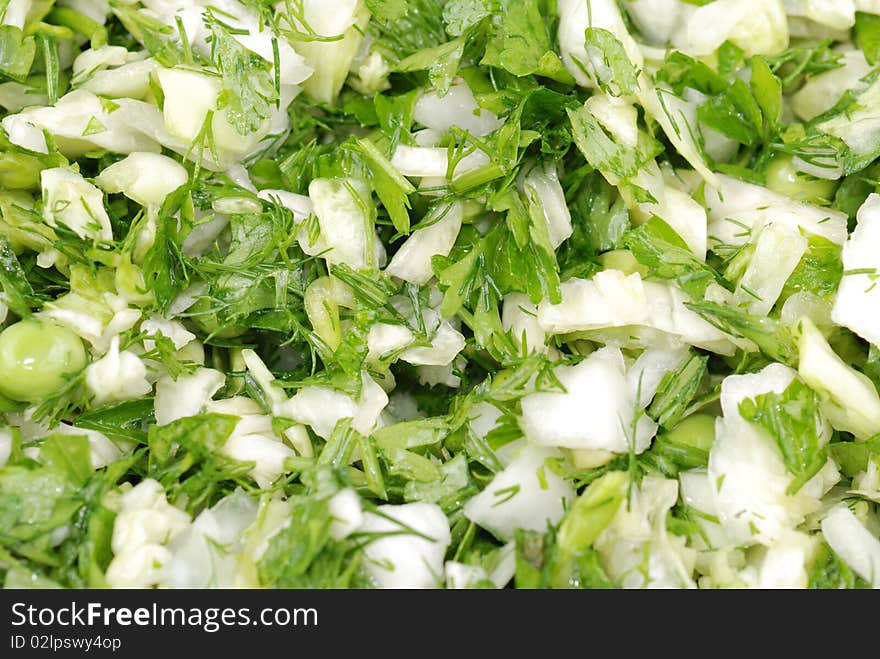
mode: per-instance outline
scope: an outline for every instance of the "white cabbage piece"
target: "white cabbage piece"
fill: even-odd
[[[448,256],[458,236],[462,222],[462,205],[460,201],[454,201],[448,204],[441,204],[434,209],[424,221],[428,225],[413,232],[401,246],[392,258],[386,269],[387,273],[405,281],[419,285],[425,285],[434,275],[430,260],[436,255]]]
[[[669,43],[675,33],[685,25],[689,15],[695,11],[695,7],[680,0],[628,0],[622,6],[649,45],[656,46],[663,46]]]
[[[363,435],[369,435],[375,428],[380,419],[381,412],[388,404],[387,393],[365,371],[362,375],[361,395],[357,401],[347,394],[325,386],[309,385],[300,388],[294,396],[273,406],[273,416],[291,419],[308,426],[319,436],[325,439],[329,438],[338,422],[343,419],[352,419],[352,428]]]
[[[880,460],[875,458],[869,460],[865,471],[861,471],[852,478],[852,488],[849,493],[858,495],[865,499],[869,499],[880,504]]]
[[[717,0],[700,7],[688,16],[686,28],[677,32],[673,43],[678,49],[695,56],[707,56],[712,54],[726,41],[730,41],[744,50],[746,57],[757,54],[773,54],[785,49],[789,42],[788,24],[782,0]]]
[[[781,224],[771,224],[761,228],[755,240],[755,248],[745,272],[739,281],[732,297],[733,305],[755,315],[764,316],[768,314],[778,299],[787,281],[798,265],[807,249],[809,243],[798,231]]]
[[[503,125],[503,121],[490,111],[479,107],[470,88],[466,83],[452,84],[445,95],[432,91],[422,93],[416,101],[413,112],[413,119],[420,124],[443,133],[454,127],[467,131],[476,138],[487,135]]]
[[[708,166],[702,157],[702,148],[697,138],[699,131],[697,116],[697,106],[678,96],[668,89],[656,87],[648,76],[643,73],[640,77],[640,87],[639,98],[646,112],[659,123],[668,139],[676,150],[703,178],[710,187],[717,188],[719,184],[715,173]]]
[[[546,460],[558,458],[560,454],[551,449],[526,444],[504,470],[496,474],[490,483],[478,494],[470,498],[464,506],[464,513],[467,518],[503,540],[511,540],[517,528],[542,532],[546,531],[548,523],[555,525],[562,519],[568,503],[575,498],[573,485],[547,467]]]
[[[157,71],[157,78],[164,94],[163,112],[166,131],[189,144],[195,143],[201,132],[211,112],[210,130],[217,151],[227,151],[234,154],[244,154],[252,151],[269,131],[269,119],[259,129],[247,135],[241,135],[228,119],[228,109],[221,108],[219,97],[222,90],[222,83],[219,77],[184,68],[162,68]]]
[[[401,352],[400,359],[416,366],[441,367],[450,366],[465,346],[465,337],[448,321],[443,319],[437,327],[431,338],[431,344],[427,346],[416,346],[410,347]]]
[[[109,0],[58,0],[57,5],[70,8],[90,18],[101,25],[105,24],[110,12],[110,5]]]
[[[139,357],[130,350],[119,351],[119,336],[114,336],[110,343],[109,349],[104,356],[88,365],[85,372],[85,381],[87,389],[94,396],[93,403],[99,406],[106,403],[140,398],[152,392],[152,386],[146,377],[147,371],[146,367]]]
[[[21,114],[9,114],[2,121],[2,126],[11,143],[27,150],[37,153],[48,154],[48,148],[45,135],[42,129],[35,126],[31,123]]]
[[[638,112],[631,100],[602,93],[596,93],[585,101],[584,105],[595,118],[621,143],[630,148],[635,148],[638,140]]]
[[[404,325],[385,323],[376,323],[371,326],[367,337],[368,353],[366,357],[366,362],[376,363],[387,359],[413,342],[414,338],[413,332]]]
[[[95,72],[110,67],[121,66],[131,61],[142,60],[148,56],[144,53],[137,53],[129,51],[124,46],[112,46],[106,44],[100,47],[87,49],[78,54],[74,60],[71,69],[72,73],[71,84],[75,85],[82,80]]]
[[[745,399],[771,392],[782,393],[797,375],[795,370],[775,362],[754,374],[728,376],[723,380],[721,388],[721,405],[724,416],[716,422],[716,438],[709,455],[708,474],[718,518],[726,534],[737,545],[760,544],[770,546],[803,521],[806,515],[819,509],[821,496],[840,478],[832,461],[792,496],[786,492],[793,478],[786,468],[780,452],[771,436],[762,428],[745,420],[739,413],[739,404]],[[820,441],[827,442],[830,437],[830,430],[824,421],[820,430]]]
[[[310,427],[319,436],[325,439],[329,438],[340,419],[353,418],[357,410],[357,404],[350,396],[329,387],[309,385],[301,388],[288,402],[278,406],[272,411],[276,416],[292,419]]]
[[[359,533],[376,534],[364,547],[364,568],[379,588],[429,589],[439,587],[444,581],[444,556],[451,539],[449,522],[439,505],[427,503],[410,503],[399,505],[381,505],[373,512],[366,512]]]
[[[305,25],[296,17],[293,22],[296,29],[327,37],[341,37],[334,40],[324,41],[307,38],[293,40],[293,44],[297,52],[303,56],[306,64],[315,71],[302,84],[304,91],[318,102],[331,103],[335,101],[348,75],[362,42],[370,14],[362,0],[303,0],[300,6]]]
[[[43,218],[52,228],[62,223],[83,239],[110,241],[113,237],[109,217],[104,206],[103,195],[99,189],[84,179],[80,173],[67,167],[57,167],[41,170],[41,183],[43,199]]]
[[[798,324],[799,373],[805,382],[819,394],[822,404],[822,411],[835,429],[851,432],[859,439],[864,440],[880,432],[880,397],[870,378],[846,364],[832,349],[822,334],[808,317],[803,317]]]
[[[173,588],[230,588],[235,586],[239,569],[239,554],[243,548],[245,532],[255,521],[258,510],[258,501],[238,489],[210,508],[200,513],[189,527],[175,537],[168,545],[171,556],[164,567],[161,586]]]
[[[285,35],[276,33],[259,14],[237,0],[143,0],[143,4],[154,17],[177,31],[176,20],[180,18],[192,49],[201,56],[211,59],[210,29],[205,25],[205,11],[209,9],[226,25],[232,28],[231,35],[241,45],[273,66],[275,61],[273,41],[277,44],[278,59],[280,67],[278,74],[282,86],[299,90],[296,86],[309,76],[312,70],[304,61],[302,56],[295,51]],[[282,25],[288,26],[282,18]]]
[[[309,197],[320,228],[318,237],[313,244],[304,230],[300,231],[298,238],[303,251],[310,255],[322,255],[329,264],[346,264],[357,270],[378,267],[381,243],[368,228],[367,205],[371,203],[369,191],[364,182],[357,179],[337,179],[317,178],[309,183]]]
[[[268,201],[272,201],[278,203],[292,212],[297,223],[300,223],[309,217],[314,211],[311,199],[307,195],[303,195],[279,189],[262,189],[257,194],[258,198]]]
[[[756,548],[749,552],[747,565],[740,571],[738,576],[740,583],[750,588],[767,589],[803,589],[807,587],[809,579],[809,570],[819,544],[816,536],[793,530],[787,530],[774,542],[767,547]]]
[[[339,307],[350,308],[356,307],[357,302],[352,288],[335,276],[320,277],[311,282],[305,292],[303,299],[303,305],[316,337],[320,339],[329,351],[335,351],[342,341],[344,328],[339,316]]]
[[[499,425],[502,413],[500,409],[491,403],[486,401],[482,401],[472,406],[468,413],[468,428],[478,439],[485,440],[488,434]],[[503,460],[499,455],[499,460],[505,467],[511,460]]]
[[[477,438],[485,441],[488,434],[500,426],[501,422],[501,410],[491,403],[486,401],[481,401],[472,407],[468,412],[468,430]],[[502,467],[507,467],[519,454],[520,450],[525,444],[526,440],[521,438],[507,443],[495,449],[495,456]]]
[[[8,0],[4,5],[4,10],[0,19],[0,24],[13,26],[22,29],[33,19],[33,15],[40,9],[39,5],[35,8],[33,0]]]
[[[0,430],[0,469],[4,466],[11,455],[13,440],[11,427],[2,427]]]
[[[801,317],[808,317],[819,327],[824,331],[832,326],[831,316],[832,308],[832,303],[825,299],[807,291],[802,291],[791,294],[782,306],[780,312],[780,320],[789,327],[795,326]]]
[[[804,121],[808,121],[831,109],[847,91],[863,91],[868,85],[862,80],[872,69],[866,60],[862,51],[853,49],[842,53],[843,67],[812,76],[804,84],[791,98],[791,107],[796,116]]]
[[[784,0],[785,11],[791,17],[802,17],[836,30],[848,30],[855,25],[856,0]]]
[[[384,389],[370,376],[365,371],[362,375],[362,383],[361,392],[352,422],[352,428],[363,435],[368,435],[380,425],[382,412],[388,404],[388,397]]]
[[[120,508],[114,523],[111,545],[114,556],[106,571],[106,578],[109,585],[116,588],[141,588],[157,585],[166,579],[165,568],[173,555],[166,545],[190,526],[190,516],[172,505],[166,500],[164,489],[158,481],[148,478],[121,495]]]
[[[93,93],[83,89],[72,91],[60,98],[54,106],[28,107],[18,114],[5,117],[1,122],[5,129],[10,123],[23,122],[51,134],[61,152],[69,158],[76,158],[87,152],[105,149],[112,152],[128,154],[137,151],[158,152],[162,149],[138,121],[131,121],[131,114],[124,111],[122,100],[132,103],[141,103],[130,99],[103,100]],[[46,154],[45,141],[40,149],[33,143],[20,145]],[[161,112],[154,106],[147,106],[161,116]]]
[[[621,42],[632,64],[640,68],[643,63],[643,56],[638,45],[628,32],[619,8],[615,0],[559,0],[557,7],[559,17],[558,40],[562,62],[578,83],[586,87],[595,87],[595,73],[585,46],[585,30],[590,27],[608,30]]]
[[[439,311],[433,308],[427,308],[422,310],[422,320],[429,337],[430,345],[417,345],[407,348],[400,353],[400,359],[414,365],[423,366],[450,366],[465,345],[465,338],[457,328],[459,323],[454,319],[446,319],[441,317]]]
[[[75,89],[80,88],[107,98],[126,98],[145,99],[150,93],[150,74],[160,66],[155,59],[148,57],[147,51],[131,52],[120,46],[105,45],[101,47],[85,50],[77,56],[72,65],[71,87]]]
[[[880,540],[871,533],[845,505],[841,504],[831,509],[822,520],[821,527],[823,535],[834,552],[839,556],[860,576],[876,589],[880,589]]]
[[[292,521],[290,503],[279,498],[262,497],[259,502],[259,507],[254,522],[242,533],[243,547],[238,556],[238,567],[235,582],[235,588],[258,588],[264,585],[259,577],[257,564],[268,548],[274,536],[289,526]]]
[[[82,338],[86,340],[101,352],[106,351],[106,346],[101,349],[102,338],[114,315],[112,309],[96,300],[86,297],[75,292],[71,292],[61,296],[55,300],[44,304],[44,309],[35,315],[40,318],[49,319],[69,329]]]
[[[449,149],[431,146],[412,146],[401,144],[396,147],[390,163],[404,176],[437,178],[445,180],[450,166]],[[486,153],[479,149],[475,149],[455,162],[451,178],[454,179],[490,163],[490,158]]]
[[[658,199],[658,203],[645,203],[639,204],[639,209],[649,217],[654,214],[664,220],[681,238],[694,255],[699,259],[705,261],[708,239],[707,216],[706,210],[689,195],[669,185],[664,185],[660,190],[660,195],[654,194]]]
[[[532,216],[541,216],[546,223],[550,244],[555,251],[573,233],[570,212],[566,203],[564,193],[560,183],[555,165],[548,163],[538,166],[532,167],[523,178],[521,186],[527,198]]]
[[[575,449],[599,449],[623,454],[631,450],[641,454],[648,446],[658,427],[646,414],[634,419],[636,411],[635,391],[628,386],[623,355],[618,348],[607,346],[593,353],[576,366],[557,366],[553,373],[566,391],[535,392],[521,399],[523,429],[527,438],[536,444]]]
[[[621,189],[625,200],[647,219],[657,214],[675,229],[698,258],[705,259],[706,243],[706,213],[700,204],[667,182],[656,162],[652,159],[632,178],[632,182],[650,193],[657,201],[636,203],[631,194]],[[702,148],[695,142],[697,131],[696,104],[686,101],[667,90],[655,88],[651,82],[643,76],[641,99],[646,111],[654,116],[676,148],[710,185],[717,186],[716,176],[706,165],[700,154]],[[635,150],[638,139],[638,112],[631,100],[598,93],[587,99],[584,106],[618,143]],[[620,183],[618,176],[607,171],[602,174],[613,186]]]
[[[702,552],[709,552],[734,546],[735,544],[725,531],[719,519],[714,490],[711,483],[706,469],[696,469],[679,472],[680,497],[683,503],[700,513],[692,518],[699,525],[700,533],[692,534],[691,538],[692,546]]]
[[[118,99],[115,103],[122,106],[124,116],[139,115],[133,124],[162,145],[180,154],[200,161],[205,168],[235,171],[241,160],[253,152],[265,147],[263,141],[268,136],[285,132],[289,126],[288,107],[295,96],[297,86],[281,85],[279,103],[270,105],[269,114],[253,132],[242,135],[230,120],[230,106],[221,102],[222,83],[219,77],[181,67],[157,69],[156,75],[164,95],[163,109],[131,99]],[[210,142],[205,138],[210,127]],[[210,113],[210,126],[205,126]],[[193,148],[198,143],[202,148]]]
[[[222,372],[208,368],[201,367],[189,374],[182,374],[175,380],[168,375],[163,376],[156,384],[156,392],[154,404],[155,417],[157,425],[165,425],[178,419],[199,414],[211,398],[225,383],[225,376]]]
[[[48,104],[48,97],[36,89],[24,84],[12,81],[0,83],[0,107],[5,108],[8,113],[17,113],[29,106],[43,106]],[[39,136],[34,143],[39,147],[33,150],[42,152],[46,151],[45,139],[39,130]],[[27,141],[20,137],[14,138],[10,137],[13,143],[24,147]],[[8,134],[13,130],[11,123],[8,122],[3,125]],[[8,116],[16,117],[20,120],[19,115],[9,114]],[[37,130],[30,126],[32,131]]]
[[[108,293],[103,297],[112,299],[107,304],[114,312],[101,335],[95,340],[91,342],[93,347],[98,354],[104,353],[109,349],[111,340],[118,335],[134,327],[141,318],[141,311],[138,309],[122,307],[124,303],[124,298]]]
[[[167,319],[157,315],[154,315],[142,322],[139,329],[149,337],[156,337],[160,335],[169,339],[177,350],[180,350],[196,339],[196,335],[189,331],[185,327],[180,321]],[[145,338],[144,343],[144,347],[149,351],[155,348],[155,342]]]
[[[268,487],[281,475],[286,473],[285,459],[296,456],[296,452],[272,435],[254,433],[242,434],[234,431],[220,449],[220,453],[240,462],[253,462],[254,466],[248,473],[262,489]],[[271,432],[271,418],[269,422]]]
[[[168,195],[188,181],[188,172],[181,164],[169,157],[160,154],[145,152],[135,152],[104,169],[95,180],[96,184],[107,193],[121,193],[143,206],[160,207]]]
[[[841,280],[834,303],[830,319],[838,325],[847,327],[867,341],[880,347],[880,289],[875,285],[880,274],[880,256],[876,247],[880,242],[880,195],[872,193],[857,212],[857,225],[843,247],[842,256],[844,275]]]
[[[441,385],[453,388],[457,388],[461,386],[461,380],[458,374],[466,367],[466,362],[460,355],[447,365],[420,365],[416,366],[416,373],[420,384],[431,387]]]
[[[246,397],[236,396],[235,397],[207,402],[204,410],[209,413],[232,415],[239,418],[231,434],[220,449],[220,453],[242,462],[253,462],[254,466],[248,473],[260,487],[268,487],[281,475],[287,472],[285,464],[287,459],[296,455],[295,451],[282,441],[275,432],[272,417],[264,413],[258,404]],[[295,426],[284,431],[284,439],[288,439],[298,450],[303,446],[298,430],[304,431],[301,426]]]
[[[621,505],[611,522],[602,532],[594,544],[606,572],[613,582],[618,583],[624,588],[696,588],[692,578],[695,560],[695,551],[685,546],[685,538],[668,534],[666,527],[667,514],[678,498],[678,481],[649,476],[643,479],[638,487],[633,488],[628,504]]]
[[[106,279],[94,288],[90,284],[77,285],[69,292],[43,304],[43,310],[36,313],[36,317],[48,319],[66,327],[90,343],[97,354],[102,354],[108,350],[112,338],[136,325],[141,317],[140,309],[129,308],[126,298],[105,289]],[[96,281],[87,274],[85,281]],[[83,268],[75,265],[72,269]]]
[[[546,343],[546,334],[539,322],[537,305],[533,304],[528,295],[520,293],[510,293],[504,296],[502,307],[502,329],[506,332],[510,332],[515,345],[525,347],[526,352],[545,352],[549,349]]]
[[[370,39],[368,35],[362,42],[359,50],[353,61],[347,82],[349,86],[362,95],[371,97],[389,88],[388,76],[391,71],[389,65],[381,53],[369,50]]]
[[[847,239],[847,217],[845,213],[800,202],[760,186],[742,181],[726,175],[718,174],[719,187],[715,189],[709,186],[705,187],[705,198],[709,219],[709,234],[712,238],[711,249],[718,245],[742,245],[749,241],[753,227],[779,223],[797,230],[802,229],[810,233],[822,236],[841,246]]]
[[[328,500],[328,509],[332,519],[329,533],[333,539],[339,541],[344,539],[362,527],[364,519],[364,512],[360,497],[354,489],[349,487],[339,491]]]
[[[732,354],[735,349],[727,336],[683,305],[689,298],[673,283],[643,280],[637,272],[627,276],[618,270],[611,269],[598,272],[591,280],[573,278],[561,284],[562,302],[554,306],[545,299],[538,306],[538,322],[548,336],[573,332],[605,330],[611,328],[627,328],[627,336],[640,327],[655,330],[659,337],[651,337],[654,341],[681,342],[724,354]]]
[[[668,371],[673,371],[681,364],[688,354],[687,346],[681,345],[668,348],[661,347],[646,349],[632,364],[627,371],[626,376],[627,385],[639,409],[646,408],[656,394],[662,379]]]
[[[871,158],[880,145],[880,81],[875,81],[859,95],[856,104],[844,111],[817,125],[819,130],[839,138],[847,145],[854,156],[862,158]]]
[[[477,565],[467,564],[455,561],[449,561],[445,563],[446,589],[467,589],[477,587],[483,587],[488,583],[499,589],[504,588],[514,576],[516,571],[516,555],[514,542],[510,542],[497,550],[489,565]]]
[[[85,436],[89,441],[90,463],[93,469],[99,469],[108,465],[122,457],[123,452],[120,447],[130,448],[130,443],[125,440],[117,439],[113,442],[104,434],[95,430],[78,427],[62,422],[52,427],[34,421],[32,417],[34,409],[30,408],[22,413],[9,413],[8,420],[18,428],[21,440],[25,445],[53,434],[72,436]],[[3,435],[0,433],[0,455],[2,455]]]
[[[445,562],[446,589],[467,589],[472,588],[488,580],[488,576],[484,568],[478,565],[471,565],[453,561],[449,561]]]

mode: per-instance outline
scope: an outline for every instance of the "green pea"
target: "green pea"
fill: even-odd
[[[83,369],[87,362],[86,351],[80,338],[68,329],[50,322],[28,319],[11,325],[0,334],[0,394],[14,400],[31,402],[39,400],[57,390],[66,382],[69,375]]]
[[[838,182],[834,180],[821,179],[799,171],[792,165],[792,157],[785,155],[780,155],[773,158],[766,170],[767,188],[790,197],[796,200],[829,200],[833,198]]]
[[[666,433],[666,437],[671,441],[677,444],[692,446],[708,452],[715,440],[715,417],[707,414],[693,414],[684,419]]]

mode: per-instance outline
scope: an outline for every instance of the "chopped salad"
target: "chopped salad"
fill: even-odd
[[[860,0],[0,0],[0,581],[5,587],[316,588],[879,588],[880,570],[880,1]]]

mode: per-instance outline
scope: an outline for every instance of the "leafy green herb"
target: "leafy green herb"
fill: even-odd
[[[869,64],[874,65],[880,56],[880,18],[875,14],[858,11],[856,12],[855,33],[857,42]]]
[[[852,589],[863,587],[864,582],[857,576],[853,572],[831,549],[826,543],[822,543],[821,547],[810,571],[808,589]]]
[[[700,121],[717,131],[747,146],[752,145],[758,140],[762,133],[763,119],[761,109],[748,85],[739,79],[735,79],[725,92],[711,98],[699,107],[697,115]]]
[[[638,88],[638,72],[630,60],[622,44],[613,33],[602,28],[589,27],[585,32],[585,37],[587,53],[598,75],[600,86],[607,92],[617,96],[634,94]]]
[[[675,279],[684,291],[690,294],[693,299],[701,299],[708,285],[717,280],[717,275],[708,265],[696,258],[676,232],[665,222],[657,217],[652,217],[647,223],[627,233],[622,242],[631,250],[638,261],[649,267],[653,275],[665,279]]]
[[[708,357],[691,352],[677,368],[666,373],[661,380],[656,394],[648,412],[663,428],[670,428],[676,425],[681,419],[698,392],[707,370]]]
[[[713,302],[702,302],[698,303],[685,303],[689,308],[723,331],[749,339],[755,343],[761,352],[770,358],[785,364],[792,364],[796,357],[796,344],[789,329],[772,317],[759,317]]]
[[[211,60],[222,76],[223,90],[218,100],[219,104],[228,108],[226,115],[239,134],[246,135],[259,129],[269,117],[273,106],[278,97],[278,90],[268,62],[245,48],[233,38],[231,30],[214,14],[210,12],[207,24],[211,32]]]
[[[7,298],[6,304],[19,316],[23,318],[31,316],[31,307],[35,305],[34,292],[27,276],[12,249],[7,238],[0,234],[0,283]]]
[[[503,18],[495,23],[495,32],[486,49],[480,64],[502,68],[516,76],[537,75],[549,78],[565,84],[573,84],[574,80],[572,76],[564,67],[559,57],[553,50],[546,20],[550,12],[547,2],[532,0],[505,0]]]
[[[764,428],[773,438],[782,455],[786,468],[795,477],[788,489],[788,494],[794,494],[825,465],[827,455],[820,442],[820,436],[822,420],[819,414],[819,402],[815,392],[796,378],[781,394],[771,393],[758,395],[755,399],[746,399],[740,403],[739,410],[744,418]]]
[[[398,173],[372,142],[365,140],[358,140],[362,149],[372,176],[372,183],[380,200],[388,211],[394,225],[398,232],[405,234],[409,233],[410,225],[410,219],[407,211],[410,206],[408,195],[416,190],[409,181]]]

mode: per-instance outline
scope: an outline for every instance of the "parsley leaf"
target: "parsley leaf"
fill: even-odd
[[[220,73],[223,84],[223,89],[218,100],[219,106],[227,108],[227,118],[240,135],[244,136],[257,131],[270,116],[272,107],[279,98],[279,92],[274,79],[269,62],[245,48],[234,38],[231,29],[218,19],[212,12],[208,12],[206,23],[211,33],[211,58],[214,65]]]

